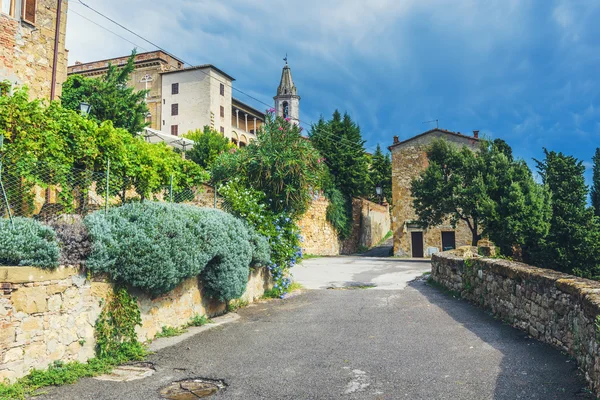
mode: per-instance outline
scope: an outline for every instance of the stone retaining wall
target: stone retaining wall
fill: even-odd
[[[596,324],[600,313],[600,282],[580,278],[550,270],[533,267],[525,264],[503,260],[474,257],[465,259],[456,255],[457,251],[437,254],[432,256],[432,270],[431,277],[434,281],[451,290],[460,293],[462,297],[489,310],[499,318],[525,331],[532,337],[555,346],[574,357],[596,395],[600,393],[600,362],[599,349],[600,331]]]
[[[76,268],[61,267],[54,271],[28,267],[0,267],[0,382],[5,379],[14,380],[27,374],[32,368],[43,369],[54,361],[85,361],[94,356],[95,341],[94,336],[94,325],[105,301],[112,292],[113,286],[110,282],[90,280]],[[137,298],[141,313],[142,325],[136,328],[139,341],[151,340],[165,326],[179,327],[187,324],[195,314],[213,317],[226,312],[226,303],[211,300],[203,295],[202,285],[197,278],[190,278],[166,295],[153,299],[147,295],[132,290]],[[251,271],[246,291],[241,299],[251,302],[263,295],[265,290],[272,287],[269,274],[266,268],[259,268]]]

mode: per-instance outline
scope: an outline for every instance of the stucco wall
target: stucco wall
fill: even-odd
[[[61,267],[53,272],[27,267],[0,267],[0,381],[7,379],[12,380],[24,376],[33,368],[44,368],[54,361],[85,361],[94,355],[94,325],[104,303],[100,300],[110,297],[114,285],[105,281],[90,281],[77,268]],[[190,278],[169,293],[154,299],[142,293],[131,291],[137,297],[143,324],[135,329],[141,341],[151,340],[165,326],[184,326],[196,314],[211,316],[223,314],[226,310],[226,304],[212,300],[204,296],[201,282],[196,278]],[[249,302],[261,297],[266,289],[271,289],[270,276],[265,267],[251,271],[246,291],[242,297]]]
[[[600,335],[596,322],[600,312],[600,282],[584,279],[550,270],[533,267],[525,264],[503,260],[480,258],[471,258],[467,261],[455,252],[446,252],[432,257],[432,268],[431,279],[449,289],[460,293],[462,297],[490,311],[501,319],[526,332],[532,337],[555,346],[574,357],[596,395],[600,394],[600,355],[598,343]]]
[[[411,257],[412,253],[411,231],[423,231],[423,249],[426,257],[428,246],[442,250],[442,232],[455,231],[455,237],[456,247],[471,244],[471,232],[463,221],[459,222],[455,228],[448,223],[424,229],[417,227],[411,227],[410,223],[418,219],[413,207],[413,198],[411,194],[411,183],[428,165],[426,150],[433,140],[443,138],[459,146],[468,146],[476,149],[476,143],[469,139],[439,132],[434,132],[392,147],[392,228],[394,240],[394,255]]]
[[[21,1],[17,2],[15,18],[4,14],[0,14],[0,81],[7,80],[14,84],[30,86],[30,98],[50,98],[52,69],[54,54],[57,2],[56,0],[38,0],[35,25],[20,21],[21,11],[20,7]],[[56,83],[56,99],[62,92],[62,83],[66,80],[67,70],[67,53],[65,49],[65,38],[68,4],[67,0],[62,0],[61,18]]]

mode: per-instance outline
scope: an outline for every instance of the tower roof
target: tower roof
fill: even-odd
[[[280,84],[277,91],[277,96],[286,95],[297,95],[297,89],[293,82],[292,77],[291,70],[286,60],[286,64],[283,68]]]

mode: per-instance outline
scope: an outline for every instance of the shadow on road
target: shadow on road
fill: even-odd
[[[432,305],[438,306],[452,318],[502,354],[502,359],[493,398],[505,400],[520,399],[593,399],[587,389],[587,384],[583,376],[577,368],[576,362],[551,346],[528,337],[526,333],[495,319],[489,314],[474,305],[445,293],[429,285],[422,279],[409,283],[410,287],[414,288],[426,297]]]

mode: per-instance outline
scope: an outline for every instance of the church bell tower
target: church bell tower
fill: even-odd
[[[291,70],[288,64],[286,55],[285,61],[286,63],[283,69],[280,83],[277,90],[277,94],[274,98],[275,104],[276,115],[285,118],[290,118],[292,123],[299,125],[299,107],[300,97],[297,93],[297,89],[293,82],[292,77]]]

